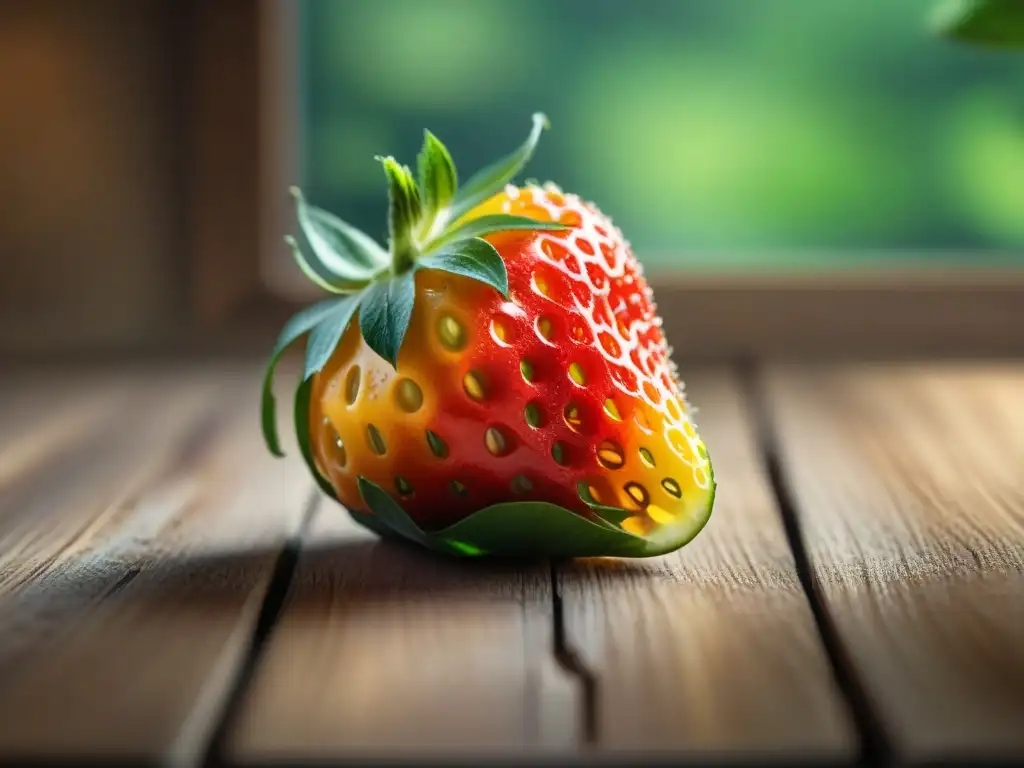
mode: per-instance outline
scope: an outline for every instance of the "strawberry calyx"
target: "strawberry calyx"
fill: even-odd
[[[479,280],[507,296],[508,284],[506,268],[498,252],[481,236],[509,230],[562,230],[567,226],[556,222],[543,222],[519,216],[493,215],[462,221],[464,214],[511,182],[531,158],[548,121],[544,114],[536,113],[528,139],[513,152],[475,174],[460,188],[456,168],[445,145],[427,130],[418,159],[419,181],[392,157],[379,157],[389,184],[389,241],[387,250],[367,234],[338,217],[307,202],[299,187],[290,188],[302,237],[287,236],[285,240],[299,268],[313,282],[332,296],[299,312],[287,322],[280,333],[265,372],[262,396],[262,430],[268,449],[276,456],[283,456],[276,427],[273,379],[278,361],[291,344],[308,335],[302,380],[303,384],[323,368],[358,310],[361,335],[376,353],[395,366],[415,302],[415,272],[424,269],[440,270]]]

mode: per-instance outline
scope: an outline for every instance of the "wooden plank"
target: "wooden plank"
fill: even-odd
[[[548,567],[457,561],[377,538],[355,525],[341,507],[325,500],[305,546],[287,608],[276,627],[231,739],[231,753],[244,761],[274,758],[346,758],[544,753],[576,746],[581,713],[572,682],[554,665],[550,573]]]
[[[19,372],[14,375],[5,375],[0,387],[0,489],[9,488],[21,478],[39,469],[57,453],[84,439],[105,419],[113,418],[124,390],[114,391],[111,378],[81,380],[75,388],[58,379],[67,371],[59,371],[49,375],[37,372]]]
[[[128,403],[116,430],[101,435],[68,474],[62,466],[21,494],[20,513],[49,511],[48,521],[7,542],[0,598],[0,752],[5,756],[132,756],[195,762],[205,749],[247,650],[270,576],[286,538],[296,531],[312,485],[300,464],[273,461],[259,438],[257,396],[259,370],[246,365],[242,370],[154,371],[144,397]]]
[[[958,752],[977,754],[1007,750],[1024,756],[1024,433],[1024,366],[973,365],[952,366],[848,366],[840,369],[778,368],[767,377],[767,389],[779,436],[781,460],[793,492],[808,551],[828,608],[870,700],[881,715],[896,750],[905,756],[926,759]]]
[[[596,678],[598,746],[610,750],[785,752],[848,757],[854,747],[854,735],[828,666],[754,442],[751,419],[734,378],[723,370],[686,374],[687,390],[698,411],[696,418],[714,460],[719,488],[713,516],[702,533],[682,550],[660,558],[633,561],[592,560],[570,565],[558,574],[564,604],[567,641]]]
[[[166,388],[162,395],[153,386],[163,376],[175,374],[167,364],[122,364],[84,369],[62,363],[45,365],[36,364],[11,366],[0,379],[0,489],[5,495],[0,507],[9,502],[12,491],[23,480],[30,484],[32,475],[55,463],[82,465],[89,457],[88,440],[103,442],[100,431],[109,436],[117,434],[130,419],[132,408],[142,407],[140,398],[164,397],[173,390]],[[202,381],[210,379],[211,373],[196,365],[187,376],[187,381],[203,386]],[[110,439],[109,445],[117,445],[119,441]],[[180,383],[180,375],[172,380]]]

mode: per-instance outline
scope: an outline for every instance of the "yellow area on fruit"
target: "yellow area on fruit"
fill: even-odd
[[[622,526],[627,530],[638,535],[649,535],[663,527],[670,526],[704,502],[709,491],[710,473],[706,452],[696,430],[690,425],[694,438],[691,442],[673,422],[667,422],[662,412],[639,400],[625,400],[624,407],[642,409],[645,422],[653,428],[650,435],[637,428],[617,433],[621,442],[606,440],[596,446],[596,473],[588,481],[592,493],[602,504],[622,508],[633,513]],[[668,441],[669,430],[673,436],[682,435],[683,441]],[[616,423],[604,411],[600,418]],[[624,415],[628,420],[633,414],[627,411]]]
[[[310,412],[311,441],[316,462],[335,488],[343,504],[359,509],[363,507],[355,480],[362,475],[390,492],[415,493],[417,480],[410,468],[423,466],[425,457],[444,458],[449,450],[445,437],[437,433],[439,379],[447,375],[456,385],[472,372],[462,373],[463,356],[477,322],[470,309],[480,305],[483,292],[494,290],[470,279],[439,272],[424,271],[417,274],[417,298],[396,371],[367,346],[354,320],[322,371],[314,376]],[[483,398],[483,381],[472,377],[473,392]],[[342,455],[337,445],[345,446]]]
[[[523,307],[503,304],[501,312],[478,313],[493,289],[466,278],[426,270],[417,274],[417,300],[396,372],[365,344],[354,321],[323,371],[314,377],[310,420],[314,457],[346,505],[362,509],[355,478],[363,476],[396,495],[413,497],[425,471],[437,474],[453,499],[473,499],[473,489],[447,465],[424,469],[425,459],[448,460],[452,451],[464,453],[463,446],[449,444],[460,431],[450,429],[452,397],[476,407],[487,407],[492,383],[473,367],[469,350],[486,341],[497,349],[517,343],[514,335],[528,333],[557,348],[575,341],[591,345],[602,357],[586,356],[586,368],[575,360],[565,366],[566,398],[560,401],[524,399],[513,408],[522,427],[547,440],[531,450],[554,467],[579,470],[597,502],[630,511],[623,528],[639,535],[650,535],[703,507],[710,489],[710,464],[668,357],[654,314],[630,315],[607,299],[616,280],[634,287],[638,296],[647,289],[622,237],[609,220],[577,197],[549,188],[511,189],[486,201],[464,218],[503,212],[578,225],[569,235],[544,232],[529,241],[530,256],[570,277],[590,304],[581,307],[586,323],[555,326],[541,311],[524,317]],[[474,423],[472,451],[492,461],[507,461],[515,437],[504,424]],[[584,411],[574,403],[572,393],[591,389],[594,381],[610,381],[615,386],[600,394],[597,409]],[[532,386],[542,357],[532,361],[524,356],[515,363],[522,381]],[[524,474],[513,474],[509,494],[527,497],[538,485]],[[559,273],[533,270],[533,290],[547,295]],[[520,257],[517,249],[502,250],[503,243],[522,238],[522,233],[487,236],[506,259]],[[590,369],[603,358],[609,372]],[[551,437],[552,424],[564,430]]]

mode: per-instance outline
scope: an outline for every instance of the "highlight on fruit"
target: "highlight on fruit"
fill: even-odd
[[[304,364],[292,406],[296,437],[303,458],[323,492],[340,502],[355,520],[381,536],[402,538],[446,555],[544,557],[610,556],[645,557],[677,551],[701,531],[712,513],[716,486],[711,459],[694,423],[644,272],[618,228],[594,205],[551,184],[512,184],[534,152],[548,120],[538,113],[522,146],[461,182],[447,147],[427,130],[414,173],[391,157],[379,157],[389,190],[387,247],[293,191],[300,236],[285,238],[299,266],[328,296],[290,318],[279,335],[263,381],[262,428],[270,452],[283,456],[276,425],[273,385],[276,363],[291,344],[305,338]]]

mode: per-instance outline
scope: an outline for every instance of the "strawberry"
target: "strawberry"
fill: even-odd
[[[296,260],[310,278],[336,296],[302,311],[284,327],[264,382],[264,433],[271,451],[281,456],[273,415],[272,378],[277,359],[288,345],[307,333],[304,376],[296,394],[295,416],[300,448],[319,484],[358,520],[381,534],[395,534],[452,554],[652,555],[681,547],[704,526],[712,510],[715,482],[708,453],[694,426],[647,282],[622,233],[593,205],[550,184],[515,187],[510,183],[533,153],[546,120],[537,114],[529,138],[517,151],[474,176],[461,189],[447,149],[428,131],[419,158],[419,181],[391,158],[381,158],[390,186],[389,249],[294,193],[307,248],[290,239]]]

